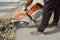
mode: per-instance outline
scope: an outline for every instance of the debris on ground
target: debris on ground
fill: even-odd
[[[3,15],[0,15],[0,40],[15,40],[16,28],[12,22],[11,24],[11,19],[9,15],[5,14],[1,14]]]

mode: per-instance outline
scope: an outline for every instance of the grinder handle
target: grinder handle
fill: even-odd
[[[27,9],[25,10],[24,10],[28,16],[32,21],[36,23],[36,20],[33,20],[31,16],[27,13],[29,13],[29,10]]]

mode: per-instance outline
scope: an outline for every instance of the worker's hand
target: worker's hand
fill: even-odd
[[[27,7],[25,6],[23,6],[23,10],[26,11],[27,9]]]

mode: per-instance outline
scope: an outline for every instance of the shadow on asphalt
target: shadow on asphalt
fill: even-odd
[[[46,35],[48,35],[58,33],[60,32],[60,23],[59,23],[54,30],[46,32],[45,31]]]

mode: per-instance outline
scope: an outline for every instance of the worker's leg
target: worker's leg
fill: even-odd
[[[55,8],[54,12],[54,16],[53,20],[52,25],[57,25],[57,24],[59,20],[60,9],[60,5],[59,5]]]
[[[49,0],[45,1],[45,4],[43,14],[41,23],[39,27],[38,26],[38,31],[41,32],[45,31],[44,30],[47,26],[51,15],[53,11],[56,7],[58,3],[58,1],[56,0]]]

